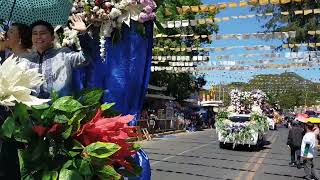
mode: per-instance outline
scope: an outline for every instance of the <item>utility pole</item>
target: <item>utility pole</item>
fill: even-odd
[[[304,86],[305,92],[305,109],[307,106],[307,86],[306,85],[307,81],[305,80]]]

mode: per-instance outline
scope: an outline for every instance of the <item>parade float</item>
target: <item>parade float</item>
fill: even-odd
[[[221,148],[225,148],[224,147],[229,144],[233,144],[233,148],[237,145],[248,145],[252,147],[259,148],[263,143],[265,134],[269,128],[269,124],[267,118],[263,113],[262,106],[264,102],[266,97],[265,93],[259,90],[255,90],[251,92],[242,92],[238,90],[231,90],[230,95],[231,101],[229,106],[226,111],[222,111],[218,113],[217,119],[215,125],[217,130],[219,143]]]
[[[43,79],[36,69],[27,69],[23,63],[16,63],[16,59],[8,58],[0,67],[0,104],[4,109],[1,113],[1,118],[5,119],[0,130],[1,139],[19,144],[19,159],[21,179],[31,179],[88,180],[113,180],[139,176],[142,170],[132,157],[140,148],[137,144],[125,142],[127,138],[137,136],[136,127],[127,125],[134,117],[130,115],[123,116],[117,115],[109,109],[115,104],[101,103],[103,91],[99,89],[85,90],[77,96],[70,96],[58,97],[54,92],[51,99],[39,99],[31,95],[33,88],[43,84]],[[3,152],[9,150],[2,147]],[[4,118],[4,112],[8,113]]]

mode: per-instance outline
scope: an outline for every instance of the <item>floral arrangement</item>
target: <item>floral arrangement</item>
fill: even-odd
[[[50,100],[44,99],[39,99],[31,95],[32,88],[39,86],[43,83],[43,78],[41,74],[39,74],[37,69],[27,69],[25,62],[17,62],[18,59],[11,56],[6,59],[2,65],[0,65],[0,105],[5,106],[14,106],[16,102],[26,104],[27,106],[38,105],[42,104]]]
[[[100,27],[100,55],[103,57],[105,54],[105,38],[116,34],[118,33],[112,33],[116,30],[120,30],[123,24],[124,24],[130,27],[131,20],[141,24],[145,22],[154,20],[156,16],[155,11],[157,5],[154,0],[74,0],[73,6],[71,12],[73,14],[81,16],[84,21],[89,25],[92,25]],[[77,37],[69,33],[71,30],[68,28],[64,30],[62,42],[58,43],[58,47],[59,46],[69,45],[77,42]]]
[[[19,160],[21,171],[22,179],[34,179],[69,180],[73,179],[80,180],[116,180],[125,177],[138,176],[142,170],[140,166],[136,165],[132,157],[139,149],[139,145],[125,141],[129,137],[135,137],[140,135],[136,133],[136,127],[128,126],[128,122],[135,118],[131,115],[123,116],[114,116],[115,113],[110,109],[114,104],[100,104],[103,94],[103,90],[97,89],[85,90],[77,96],[70,96],[58,97],[56,93],[52,93],[50,103],[48,104],[49,99],[39,99],[31,95],[33,87],[39,86],[43,83],[43,79],[36,69],[27,69],[23,62],[17,62],[17,59],[10,57],[0,67],[0,104],[8,109],[5,114],[8,114],[1,126],[0,131],[0,136],[2,140],[15,141],[23,146],[19,151]]]
[[[219,112],[218,117],[215,125],[217,129],[217,133],[218,131],[226,142],[233,142],[233,147],[237,144],[250,144],[255,133],[262,134],[263,134],[267,131],[269,127],[268,125],[267,118],[263,115],[255,113],[251,114],[250,119],[251,120],[243,123],[235,122],[233,122],[228,119],[230,113],[226,112]],[[223,115],[220,114],[222,113]]]
[[[263,91],[259,90],[254,90],[250,92],[245,92],[247,91],[242,92],[237,89],[230,91],[230,96],[231,100],[230,105],[228,111],[232,112],[241,113],[242,113],[249,110],[252,112],[262,113],[261,107],[265,101],[267,96],[266,95]]]

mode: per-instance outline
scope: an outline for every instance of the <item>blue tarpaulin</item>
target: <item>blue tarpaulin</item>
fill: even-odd
[[[137,32],[137,24],[132,23],[130,28],[128,27],[123,27],[122,31],[121,40],[113,44],[112,39],[108,38],[105,46],[107,51],[105,62],[100,61],[100,52],[99,41],[95,42],[96,54],[95,52],[96,61],[92,62],[90,66],[74,71],[74,89],[81,89],[85,87],[92,88],[94,87],[101,88],[105,91],[104,102],[116,102],[114,109],[119,111],[124,115],[130,114],[132,115],[136,115],[135,119],[132,123],[134,126],[136,121],[140,116],[139,114],[142,108],[144,96],[145,96],[149,80],[152,55],[153,35],[153,23],[145,23],[145,36],[143,36]],[[149,160],[143,150],[140,150],[135,157],[136,161],[144,168],[141,177],[131,179],[138,180],[149,180],[151,175]]]

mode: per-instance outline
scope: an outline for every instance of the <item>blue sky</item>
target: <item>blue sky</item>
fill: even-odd
[[[206,77],[208,82],[205,88],[209,88],[212,83],[216,84],[221,83],[229,83],[235,81],[248,81],[252,75],[259,74],[278,74],[286,71],[293,72],[297,73],[305,78],[315,81],[319,81],[320,71],[319,66],[312,69],[282,69],[280,70],[276,69],[272,69],[249,71],[214,71],[208,72]],[[218,34],[237,34],[252,33],[261,32],[266,29],[261,28],[264,22],[260,22],[255,18],[249,18],[247,19],[232,19],[229,21],[223,21],[219,23],[218,22],[219,30]],[[210,47],[217,47],[240,46],[263,45],[281,45],[281,40],[273,40],[267,41],[259,39],[248,39],[246,40],[214,40],[212,44],[204,45]],[[238,7],[236,8],[227,8],[219,12],[215,17],[236,16],[243,15],[254,14],[254,12],[250,12],[250,7]],[[217,62],[213,57],[219,55],[242,54],[254,53],[255,54],[265,54],[274,53],[271,51],[247,51],[243,49],[236,49],[223,52],[210,52],[211,62]],[[204,4],[214,4],[224,2],[239,2],[239,0],[203,0]],[[237,59],[231,59],[234,60],[250,60],[250,58],[239,58]],[[267,60],[269,58],[260,57],[256,57],[253,59],[263,59]],[[282,52],[275,52],[277,53],[281,53],[283,58],[285,52],[289,51],[284,51]]]

